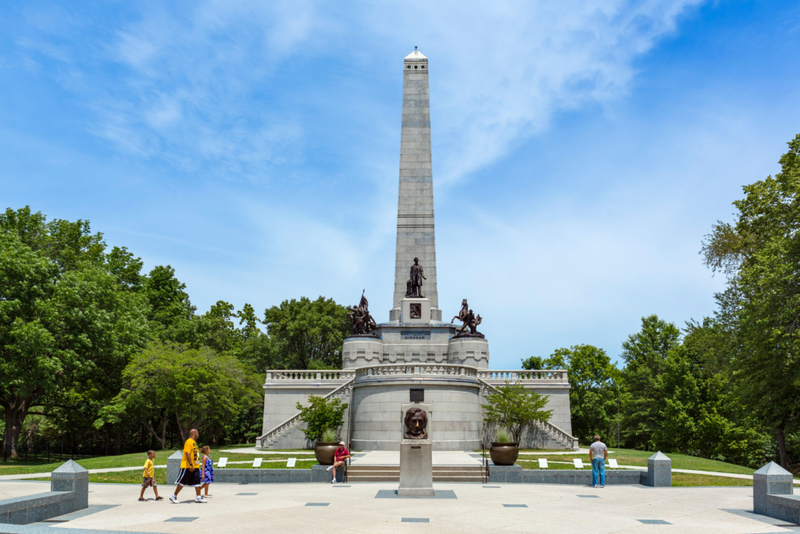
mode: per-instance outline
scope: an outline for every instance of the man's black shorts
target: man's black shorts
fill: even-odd
[[[198,487],[202,485],[201,480],[201,473],[199,468],[195,468],[194,471],[190,471],[188,468],[182,468],[179,473],[178,479],[175,483],[182,486]]]

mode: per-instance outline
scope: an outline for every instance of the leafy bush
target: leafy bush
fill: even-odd
[[[326,442],[334,442],[338,441],[338,437],[337,433],[335,429],[327,428],[322,433],[321,441]]]
[[[348,403],[342,403],[341,399],[336,398],[332,399],[327,399],[314,395],[310,395],[308,399],[308,406],[304,407],[299,401],[296,405],[297,409],[301,412],[299,419],[307,424],[307,428],[303,430],[306,438],[312,441],[322,441],[322,436],[324,431],[329,429],[334,430],[342,426],[344,413],[348,407]]]
[[[523,385],[506,382],[505,386],[498,387],[496,392],[486,396],[488,403],[484,408],[484,423],[489,424],[498,424],[508,429],[513,436],[515,442],[519,442],[524,429],[536,421],[548,421],[552,415],[552,410],[543,410],[547,403],[547,396],[542,395],[535,392],[526,390]]]

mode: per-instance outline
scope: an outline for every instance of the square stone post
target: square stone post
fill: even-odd
[[[167,463],[167,485],[174,485],[177,481],[180,470],[180,466],[182,459],[182,451],[177,451],[168,458]]]
[[[659,451],[648,459],[647,481],[645,485],[653,487],[672,487],[671,464],[671,459]]]
[[[60,514],[70,513],[79,510],[88,508],[88,471],[72,460],[69,460],[63,464],[51,473],[51,491],[58,492],[74,492],[74,499],[62,500],[60,503],[61,507]]]
[[[753,473],[753,504],[755,513],[776,517],[771,513],[767,496],[770,495],[793,495],[793,475],[774,462],[770,462],[758,470]]]

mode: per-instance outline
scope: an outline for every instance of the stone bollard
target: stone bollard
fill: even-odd
[[[648,465],[646,485],[653,487],[672,487],[671,464],[671,459],[659,451],[648,459]]]
[[[72,460],[69,460],[63,464],[51,473],[51,491],[56,492],[74,492],[74,498],[62,500],[60,503],[60,515],[88,508],[88,471]]]
[[[777,517],[771,507],[767,495],[793,495],[793,475],[774,462],[770,462],[758,470],[753,473],[753,500],[754,512],[759,514]]]
[[[167,463],[167,485],[172,485],[176,484],[179,475],[183,452],[181,451],[177,451],[168,458]]]

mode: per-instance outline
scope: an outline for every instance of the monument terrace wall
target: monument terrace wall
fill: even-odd
[[[339,371],[310,371],[276,370],[268,371],[264,387],[264,425],[257,446],[263,449],[303,448],[311,445],[302,434],[303,423],[299,422],[296,402],[304,403],[310,394],[331,398],[335,396],[350,404],[340,436],[358,450],[399,450],[400,414],[402,405],[409,402],[411,389],[422,389],[425,403],[431,404],[437,427],[432,450],[474,450],[491,440],[495,429],[486,427],[483,422],[483,405],[494,388],[510,383],[518,383],[548,397],[547,409],[553,410],[552,420],[529,430],[523,437],[522,447],[573,449],[578,442],[571,434],[569,387],[566,371],[556,370],[527,371],[521,370],[486,370],[470,366],[447,364],[412,363],[375,365]]]

